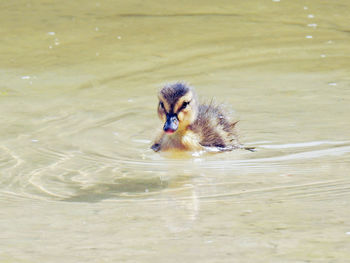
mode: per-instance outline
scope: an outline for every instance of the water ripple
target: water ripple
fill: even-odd
[[[275,173],[276,169],[281,173],[288,173],[295,168],[295,164],[301,165],[300,161],[306,162],[310,159],[319,159],[345,155],[350,152],[349,141],[317,141],[291,144],[275,145],[267,142],[260,145],[257,153],[238,151],[225,154],[204,154],[194,157],[187,155],[174,159],[155,153],[148,149],[141,150],[144,158],[136,158],[130,153],[118,156],[98,149],[92,150],[59,150],[49,145],[43,145],[33,148],[30,156],[38,156],[42,163],[37,168],[31,167],[26,155],[22,157],[3,146],[0,157],[2,161],[2,170],[7,172],[7,176],[2,177],[0,192],[4,193],[42,199],[95,202],[105,200],[163,200],[156,197],[163,192],[177,193],[179,199],[186,198],[196,188],[198,198],[205,200],[210,199],[220,200],[239,196],[245,200],[253,200],[255,195],[261,193],[267,198],[271,196],[277,200],[301,198],[319,198],[323,196],[346,195],[349,188],[349,182],[331,181],[317,182],[284,186],[278,185],[265,188],[256,185],[251,189],[243,189],[237,192],[231,190],[238,183],[231,180],[247,180],[240,174],[249,174],[257,176],[254,181],[263,173]],[[212,174],[211,169],[222,175],[222,182],[212,181],[208,174]],[[128,148],[128,142],[120,140],[121,147]],[[289,153],[280,153],[281,149],[288,149]],[[236,177],[228,176],[236,173]],[[213,194],[208,195],[213,190]],[[118,151],[123,152],[122,148]]]

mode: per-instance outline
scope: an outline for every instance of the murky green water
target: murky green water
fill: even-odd
[[[334,1],[282,1],[275,1],[97,1],[8,1],[0,4],[0,123],[2,128],[0,132],[0,262],[348,262],[350,257],[350,121],[350,56],[349,2],[344,0]],[[197,155],[176,159],[153,152],[149,147],[160,124],[156,114],[156,92],[164,83],[175,80],[186,80],[196,87],[202,98],[212,98],[232,106],[240,117],[241,141],[258,148],[256,153],[241,151],[210,155]]]

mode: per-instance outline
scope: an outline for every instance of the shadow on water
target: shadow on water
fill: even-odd
[[[154,196],[161,194],[162,191],[176,191],[185,187],[186,184],[190,184],[192,178],[188,176],[180,176],[154,177],[136,178],[128,177],[116,179],[113,183],[97,183],[93,185],[82,187],[74,192],[70,197],[60,199],[61,201],[74,202],[98,202],[110,199],[115,200],[150,200],[154,198]]]
[[[101,183],[95,185],[82,188],[76,191],[74,195],[70,197],[62,199],[62,201],[77,202],[97,202],[102,201],[107,199],[111,199],[138,198],[144,198],[149,195],[150,197],[154,192],[158,192],[168,187],[168,181],[164,180],[160,178],[147,178],[143,179],[125,178],[120,178],[114,183],[103,184]]]

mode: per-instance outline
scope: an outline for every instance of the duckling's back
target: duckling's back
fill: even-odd
[[[231,150],[235,148],[239,148],[240,144],[238,140],[235,126],[236,126],[237,121],[235,122],[231,121],[225,111],[218,106],[210,104],[211,105],[200,105],[198,109],[198,116],[196,120],[190,127],[192,131],[199,135],[200,139],[200,144],[205,147],[215,147],[221,150]]]

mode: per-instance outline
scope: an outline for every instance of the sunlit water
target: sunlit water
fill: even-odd
[[[0,204],[0,262],[348,262],[350,255],[350,117],[350,59],[349,2],[345,1],[282,1],[166,1],[141,2],[137,1],[61,1],[53,4],[49,1],[14,1],[0,4],[1,37],[0,42]],[[155,153],[149,148],[161,124],[156,115],[157,91],[165,82],[184,80],[192,84],[204,101],[212,98],[231,107],[239,117],[241,140],[245,145],[257,147],[256,153],[242,150],[218,154],[189,153],[181,156]]]

